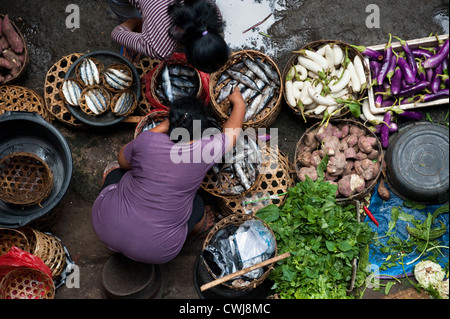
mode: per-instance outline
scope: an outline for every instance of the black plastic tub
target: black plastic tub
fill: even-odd
[[[53,186],[49,196],[40,203],[32,206],[27,206],[13,205],[0,200],[0,227],[14,228],[26,225],[52,211],[63,198],[67,191],[71,181],[73,168],[72,156],[70,148],[67,142],[61,133],[51,124],[46,121],[37,113],[25,112],[6,112],[0,118],[0,158],[15,152],[30,152],[35,154],[45,161],[52,172],[53,176]]]

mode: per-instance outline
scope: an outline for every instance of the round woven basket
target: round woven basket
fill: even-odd
[[[79,106],[82,111],[87,114],[93,116],[97,116],[102,114],[109,110],[110,110],[111,102],[111,97],[110,93],[105,87],[98,85],[93,85],[95,86],[85,87],[81,93],[79,101]],[[107,102],[107,107],[103,110],[99,112],[96,115],[88,106],[86,100],[86,95],[90,90],[94,90],[98,91],[106,98]]]
[[[357,54],[361,58],[365,70],[367,82],[369,78],[369,69],[365,62],[364,57],[359,51],[353,48],[347,43],[337,40],[319,40],[317,41],[311,42],[301,47],[298,51],[305,49],[311,50],[315,51],[321,47],[327,44],[333,45],[335,44],[340,46],[345,52],[345,48],[349,49],[348,50],[348,55],[352,62],[354,58]],[[288,73],[291,70],[292,66],[297,64],[297,59],[301,55],[297,53],[292,55],[286,64],[282,76],[282,80],[284,84]],[[285,90],[283,90],[283,95],[287,105],[296,115],[303,119],[303,117],[299,109],[291,106],[287,101],[286,94]],[[323,120],[323,114],[318,115],[312,114],[304,114],[306,119],[317,120]],[[351,111],[347,108],[338,114],[331,117],[332,119],[341,118],[347,115]],[[358,95],[358,99],[362,98],[366,92],[366,88],[363,88]]]
[[[84,86],[89,86],[88,83],[84,83],[81,76],[80,70],[81,66],[85,59],[84,59],[78,63],[75,68],[75,73],[76,77],[83,85]],[[104,64],[99,60],[93,57],[89,57],[86,59],[89,59],[93,61],[98,70],[99,74],[101,74],[104,69]],[[100,85],[102,83],[97,83],[97,85]],[[131,70],[130,73],[131,75]]]
[[[0,82],[0,85],[5,85],[10,84],[18,80],[25,72],[29,63],[29,53],[26,41],[22,33],[16,25],[15,25],[12,20],[11,23],[21,40],[23,44],[24,48],[24,53],[23,51],[24,56],[24,60],[22,64],[21,68],[17,75],[6,80],[2,82]],[[4,16],[3,14],[0,14],[0,19],[1,17],[3,21]]]
[[[111,111],[117,116],[127,117],[129,115],[133,113],[136,108],[138,104],[137,97],[136,99],[136,95],[133,91],[126,89],[124,90],[114,94],[112,97],[111,102]],[[117,114],[114,110],[114,106],[120,97],[123,93],[129,93],[132,95],[133,99],[133,103],[132,105],[127,112],[121,115]]]
[[[114,69],[119,71],[131,77],[132,79],[133,75],[133,74],[131,70],[127,65],[119,63],[114,63],[105,68],[105,72],[109,69]],[[101,75],[103,85],[110,91],[115,93],[123,91],[124,89],[117,89],[108,84],[108,83],[105,79],[105,77],[102,73],[102,77]],[[133,82],[131,80],[129,84],[125,89],[128,89],[131,86]]]
[[[147,88],[145,84],[145,80],[146,75],[154,69],[161,61],[157,59],[153,59],[149,57],[145,57],[140,59],[136,65],[135,65],[140,77],[141,83],[143,83],[141,86],[141,98],[138,104],[137,109],[141,115],[146,115],[155,108],[151,105],[147,98],[146,92]]]
[[[29,243],[25,234],[18,229],[6,228],[0,228],[0,255],[4,255],[8,253],[12,246],[15,246],[25,251],[29,251]]]
[[[62,58],[55,63],[48,71],[45,78],[44,97],[45,107],[52,116],[66,125],[76,128],[80,128],[85,125],[75,117],[72,114],[65,104],[64,100],[61,97],[60,92],[66,73],[76,60],[84,54],[82,53],[73,53]]]
[[[163,68],[167,65],[179,64],[193,69],[196,71],[198,82],[198,88],[197,97],[200,97],[202,90],[202,83],[200,73],[192,66],[184,61],[180,59],[171,59],[160,62],[154,69],[151,79],[150,85],[151,95],[154,100],[164,106],[164,102],[157,92],[157,87],[161,80],[161,76]],[[169,108],[166,104],[165,106]]]
[[[50,269],[52,273],[52,278],[56,278],[62,273],[65,268],[66,264],[66,256],[65,252],[64,247],[59,239],[54,236],[37,230],[29,227],[24,227],[20,229],[26,236],[29,243],[29,252],[34,255],[40,258]]]
[[[158,122],[163,120],[169,116],[169,112],[164,110],[154,110],[149,112],[144,116],[142,118],[137,125],[135,129],[134,136],[135,139],[143,130],[145,126],[153,121]]]
[[[378,152],[377,162],[379,163],[379,168],[377,174],[375,178],[371,180],[369,184],[366,183],[365,188],[362,192],[354,194],[348,197],[343,197],[340,194],[336,199],[337,202],[345,202],[353,200],[361,199],[366,196],[373,189],[377,182],[381,174],[384,159],[383,150],[380,142],[377,138],[376,135],[361,123],[353,120],[345,119],[337,119],[335,120],[330,120],[330,124],[340,127],[346,124],[350,125],[354,125],[361,129],[365,132],[367,136],[373,137],[377,139],[376,147],[374,147]],[[305,132],[302,136],[297,143],[296,147],[296,151],[294,157],[294,165],[297,175],[299,174],[301,168],[304,166],[299,162],[298,157],[303,151],[305,147],[305,140],[308,133],[312,132],[316,132],[320,127],[320,123],[316,123]]]
[[[214,237],[218,231],[232,225],[239,227],[243,223],[248,220],[257,220],[261,221],[266,228],[269,229],[274,239],[275,237],[273,232],[267,223],[255,216],[250,214],[238,214],[236,215],[231,215],[224,218],[214,225],[210,232],[208,234],[203,244],[203,250],[207,247]],[[229,282],[225,282],[221,284],[231,289],[242,290],[246,290],[255,288],[263,282],[268,276],[271,270],[273,269],[274,263],[270,263],[265,270],[262,276],[251,281],[246,285],[234,285]],[[212,271],[204,259],[202,259],[208,271],[214,279],[218,279]],[[277,244],[275,248],[275,253],[273,257],[277,256]]]
[[[263,177],[262,173],[266,168],[266,166],[270,163],[264,160],[265,157],[263,155],[263,160],[259,167],[259,171],[254,182],[249,189],[245,190],[239,195],[228,195],[221,193],[228,189],[233,188],[236,183],[236,178],[230,174],[221,174],[220,179],[216,176],[212,170],[207,173],[201,185],[202,189],[203,189],[214,196],[227,199],[234,198],[237,196],[243,196],[247,194],[252,193],[257,187],[260,183],[260,181]],[[258,143],[258,146],[262,154],[264,154],[264,150]]]
[[[53,175],[47,164],[35,154],[26,152],[15,152],[0,159],[0,199],[11,204],[29,206],[42,202],[51,192],[53,185]]]
[[[281,74],[275,62],[268,56],[258,51],[252,50],[244,50],[233,53],[228,61],[221,69],[210,76],[209,90],[210,92],[212,109],[219,121],[224,122],[228,119],[231,105],[228,99],[226,99],[219,104],[217,100],[220,90],[227,84],[224,82],[217,85],[220,76],[232,65],[240,62],[243,58],[247,57],[251,59],[259,58],[264,62],[268,62],[279,75],[281,80]],[[260,128],[268,127],[275,121],[281,110],[282,105],[281,104],[283,90],[284,85],[282,80],[281,85],[276,91],[275,95],[263,110],[262,110],[255,116],[243,124],[244,129],[249,127]]]
[[[0,115],[6,112],[11,111],[22,111],[33,112],[37,113],[45,120],[51,123],[52,121],[52,116],[45,107],[44,102],[41,96],[34,91],[30,89],[24,87],[13,85],[2,85],[0,88]]]
[[[53,280],[45,273],[37,269],[26,267],[21,267],[10,271],[3,277],[0,283],[0,299],[53,299],[55,295],[55,286]]]
[[[258,184],[252,192],[244,195],[230,198],[219,198],[220,214],[219,218],[235,214],[253,214],[270,203],[278,206],[283,204],[286,198],[286,194],[269,199],[268,197],[275,195],[285,194],[289,189],[295,185],[295,171],[292,165],[284,154],[276,148],[268,149],[265,156],[265,160],[271,162],[262,174]]]
[[[85,84],[80,80],[77,78],[69,78],[65,80],[64,80],[62,84],[61,83],[61,88],[59,91],[60,98],[67,104],[70,104],[68,100],[65,96],[62,89],[62,85],[67,81],[67,83],[71,83],[69,82],[71,81],[75,82],[83,91],[86,87]],[[78,104],[80,103],[80,100],[77,100]],[[73,105],[74,107],[77,105]]]

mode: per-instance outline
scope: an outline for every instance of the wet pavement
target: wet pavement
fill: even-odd
[[[259,0],[237,1],[222,0],[216,2],[224,7],[225,17],[230,16],[226,38],[233,50],[251,49],[267,53],[277,64],[281,73],[292,52],[309,42],[324,39],[340,40],[348,43],[368,46],[385,43],[390,33],[404,39],[424,38],[432,34],[448,34],[448,0],[377,1],[379,12],[378,28],[369,28],[366,23],[371,11],[366,10],[373,1],[318,0],[314,1],[271,1]],[[102,299],[101,271],[111,252],[95,236],[90,221],[91,206],[99,191],[101,176],[106,165],[115,159],[121,146],[133,138],[135,124],[123,123],[104,129],[97,128],[81,129],[69,127],[55,120],[54,124],[66,138],[72,150],[74,165],[72,182],[68,192],[61,204],[62,209],[51,231],[63,241],[79,269],[79,286],[64,285],[57,290],[56,299]],[[43,97],[45,77],[51,66],[64,56],[74,53],[84,53],[100,50],[119,52],[119,46],[111,41],[110,34],[116,23],[104,1],[82,0],[0,0],[0,13],[9,15],[22,31],[27,41],[30,54],[30,61],[27,72],[16,84],[33,90]],[[165,282],[162,299],[199,299],[193,281],[194,265],[203,242],[195,242],[185,246],[178,258],[163,266]],[[292,160],[297,142],[306,129],[314,123],[304,123],[289,110],[283,101],[283,109],[271,127],[278,128],[279,148]],[[71,11],[65,8],[74,3],[80,10],[79,28],[69,28],[65,22]],[[426,110],[434,121],[444,119],[449,105],[431,107]],[[265,24],[243,36],[240,32],[264,19],[268,14],[273,13]],[[383,294],[367,292],[366,298],[382,298]],[[236,21],[246,21],[241,27]],[[233,20],[234,15],[242,18]]]

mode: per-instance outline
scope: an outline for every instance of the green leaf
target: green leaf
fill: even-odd
[[[274,204],[272,204],[260,209],[256,214],[256,216],[266,221],[267,222],[271,222],[276,221],[279,217],[279,210],[278,206]]]
[[[342,241],[337,243],[337,248],[342,251],[344,252],[348,251],[352,249],[352,246],[347,242],[349,241]]]
[[[327,248],[330,252],[335,252],[336,250],[336,245],[335,243],[330,241],[326,241],[325,243]]]

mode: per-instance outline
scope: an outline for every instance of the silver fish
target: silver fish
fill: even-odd
[[[169,69],[168,69],[167,65],[163,68],[162,75],[162,87],[165,95],[168,100],[172,103],[174,100],[174,96],[172,90],[172,85],[171,85]]]
[[[264,89],[266,85],[264,81],[260,79],[256,79],[255,83],[258,87],[260,91],[259,91],[249,88],[242,93],[242,96],[245,102],[252,99]]]
[[[221,90],[217,98],[217,103],[219,103],[219,104],[223,101],[232,93],[238,82],[235,80],[230,80]]]
[[[235,163],[233,166],[234,169],[239,179],[242,186],[247,190],[251,187],[250,181],[249,180],[247,176],[244,172],[243,168],[240,163]]]
[[[114,68],[109,68],[106,72],[122,80],[126,83],[131,84],[132,80],[132,77],[124,72],[126,71],[124,70],[118,70]]]
[[[85,95],[85,97],[86,103],[89,109],[95,114],[99,114],[99,111],[98,111],[96,106],[92,99],[91,99],[89,95]]]
[[[261,94],[260,94],[254,98],[247,108],[244,119],[245,122],[249,121],[252,117],[259,113],[267,104],[272,98],[274,94],[275,90],[275,88],[271,86],[266,86]]]
[[[105,74],[104,72],[104,77],[106,81],[108,84],[109,85],[115,89],[120,90],[122,90],[126,88],[126,82],[124,82],[117,78],[112,76],[111,73],[106,72]]]
[[[244,74],[239,72],[228,69],[227,68],[227,73],[234,79],[244,84],[250,88],[251,88],[259,92],[261,92],[261,91],[254,81],[250,78]]]
[[[280,86],[280,82],[279,75],[268,63],[264,63],[261,59],[257,58],[256,57],[255,61],[263,70],[268,77],[273,81],[274,81],[277,86]]]
[[[242,194],[244,191],[245,190],[243,186],[239,185],[235,186],[234,187],[225,189],[220,192],[223,195],[232,195],[230,196]]]
[[[264,71],[254,62],[249,58],[244,58],[243,61],[246,66],[251,70],[261,79],[267,84],[270,84],[270,80],[269,79],[266,75]]]
[[[196,70],[195,70],[190,67],[178,64],[176,65],[171,65],[168,67],[170,75],[178,76],[195,77],[196,75]]]
[[[63,82],[62,88],[63,94],[65,98],[67,103],[72,106],[78,106],[79,104],[79,100],[81,93],[81,88],[78,84],[78,83],[72,80],[69,79]]]

